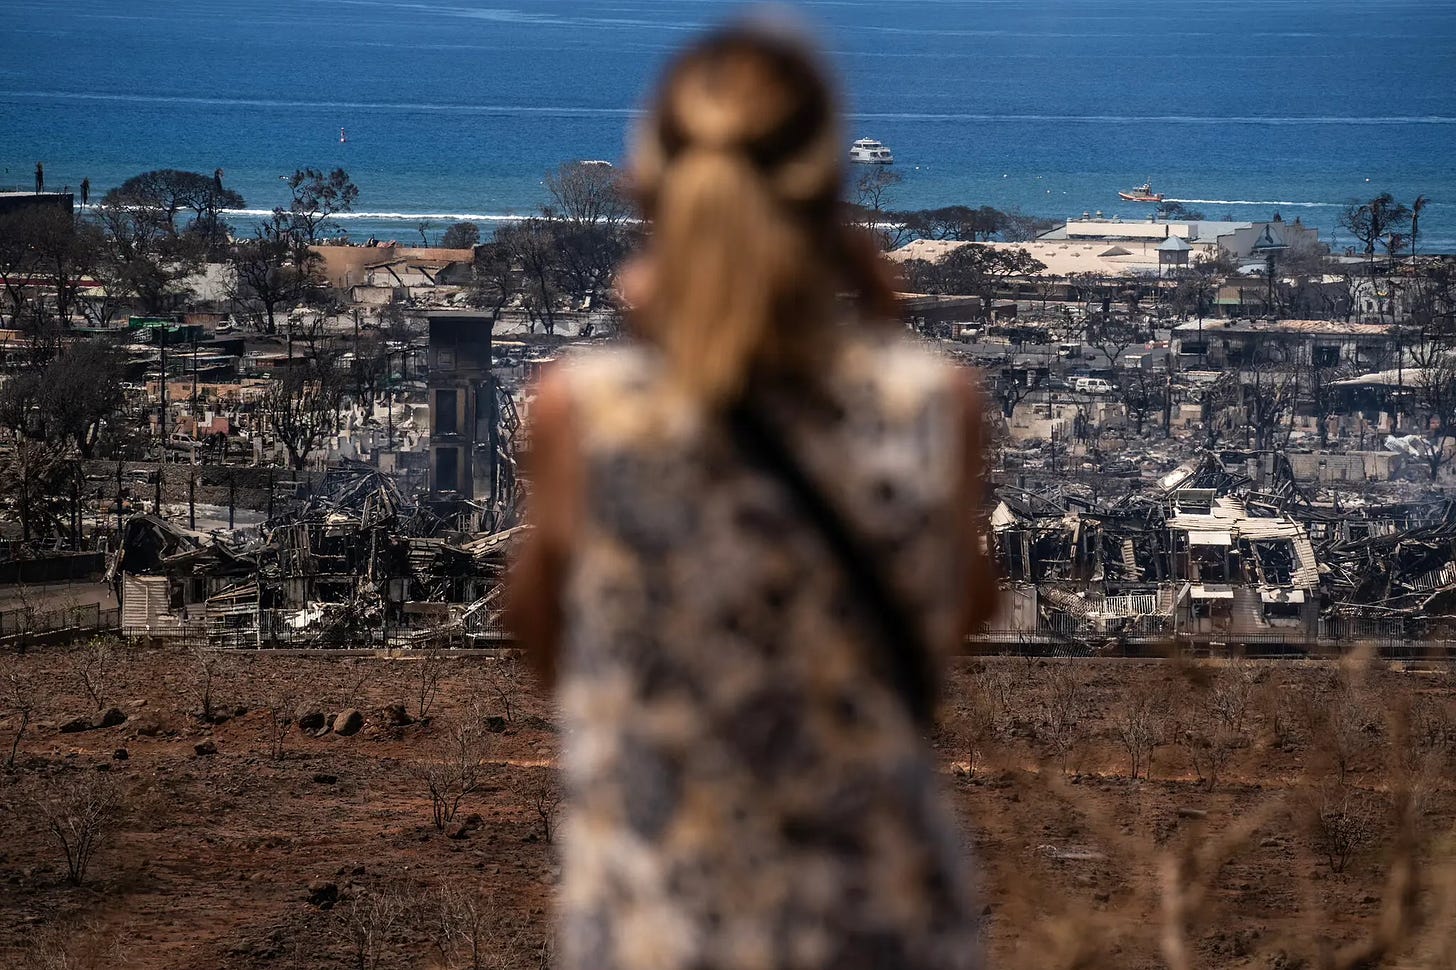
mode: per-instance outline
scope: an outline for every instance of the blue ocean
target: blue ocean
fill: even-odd
[[[1407,203],[1422,193],[1432,200],[1421,223],[1421,249],[1456,251],[1456,0],[824,0],[797,4],[839,70],[852,117],[847,137],[875,137],[893,148],[903,180],[892,203],[901,207],[982,203],[1057,218],[1092,210],[1138,218],[1147,207],[1119,201],[1116,190],[1144,182],[1212,218],[1302,217],[1342,247],[1335,220],[1342,203],[1388,190]],[[422,218],[438,233],[452,220],[526,213],[543,202],[542,173],[567,158],[621,159],[627,132],[658,69],[680,44],[741,7],[703,0],[0,0],[0,187],[29,187],[36,161],[45,162],[48,187],[75,186],[88,176],[96,194],[149,167],[222,170],[252,208],[264,211],[284,200],[279,176],[304,165],[347,168],[361,188],[357,214],[343,224],[352,236],[415,239]]]

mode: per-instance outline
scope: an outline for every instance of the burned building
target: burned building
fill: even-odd
[[[228,647],[300,646],[365,647],[444,638],[456,643],[499,634],[499,588],[519,527],[478,535],[461,533],[428,506],[406,503],[388,478],[361,463],[345,463],[330,472],[315,493],[297,496],[258,530],[211,535],[182,528],[152,515],[131,518],[110,570],[121,600],[123,633],[140,637],[182,637]]]
[[[429,489],[435,500],[475,502],[488,509],[501,503],[510,488],[510,470],[501,431],[515,422],[508,396],[502,394],[492,374],[492,314],[471,310],[432,310],[427,313],[430,433]]]
[[[1089,640],[1115,635],[1206,638],[1313,637],[1318,631],[1320,571],[1306,526],[1280,509],[1247,504],[1249,480],[1229,473],[1216,455],[1180,467],[1149,488],[1110,502],[1092,501],[1069,494],[1034,495],[1022,489],[1002,488],[990,520],[992,544],[1007,585],[1004,610],[1019,632]]]

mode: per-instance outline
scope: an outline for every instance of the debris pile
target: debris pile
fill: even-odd
[[[1013,484],[999,487],[990,520],[991,547],[1003,574],[1001,615],[983,639],[1012,638],[1089,651],[1122,644],[1129,638],[1301,647],[1358,640],[1414,640],[1446,637],[1456,626],[1456,503],[1444,500],[1350,505],[1312,495],[1295,481],[1286,461],[1272,455],[1256,487],[1246,455],[1208,452],[1150,483],[1114,499],[1101,498],[1084,486],[1064,482],[1037,492]]]
[[[473,534],[459,531],[428,505],[405,502],[388,476],[365,464],[349,461],[332,470],[315,493],[296,496],[260,528],[210,534],[189,530],[154,515],[131,518],[108,572],[122,602],[122,632],[132,636],[188,636],[219,646],[367,647],[394,644],[455,644],[500,637],[498,590],[514,540],[523,527],[512,522],[500,530]],[[510,510],[499,518],[514,519]]]

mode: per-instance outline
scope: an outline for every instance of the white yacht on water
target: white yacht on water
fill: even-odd
[[[890,150],[879,141],[872,139],[861,139],[854,142],[850,150],[849,158],[852,163],[889,165],[894,163],[893,155]]]

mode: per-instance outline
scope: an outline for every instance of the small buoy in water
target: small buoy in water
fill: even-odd
[[[347,138],[345,129],[341,127],[340,132],[339,141],[341,144],[347,142]]]

